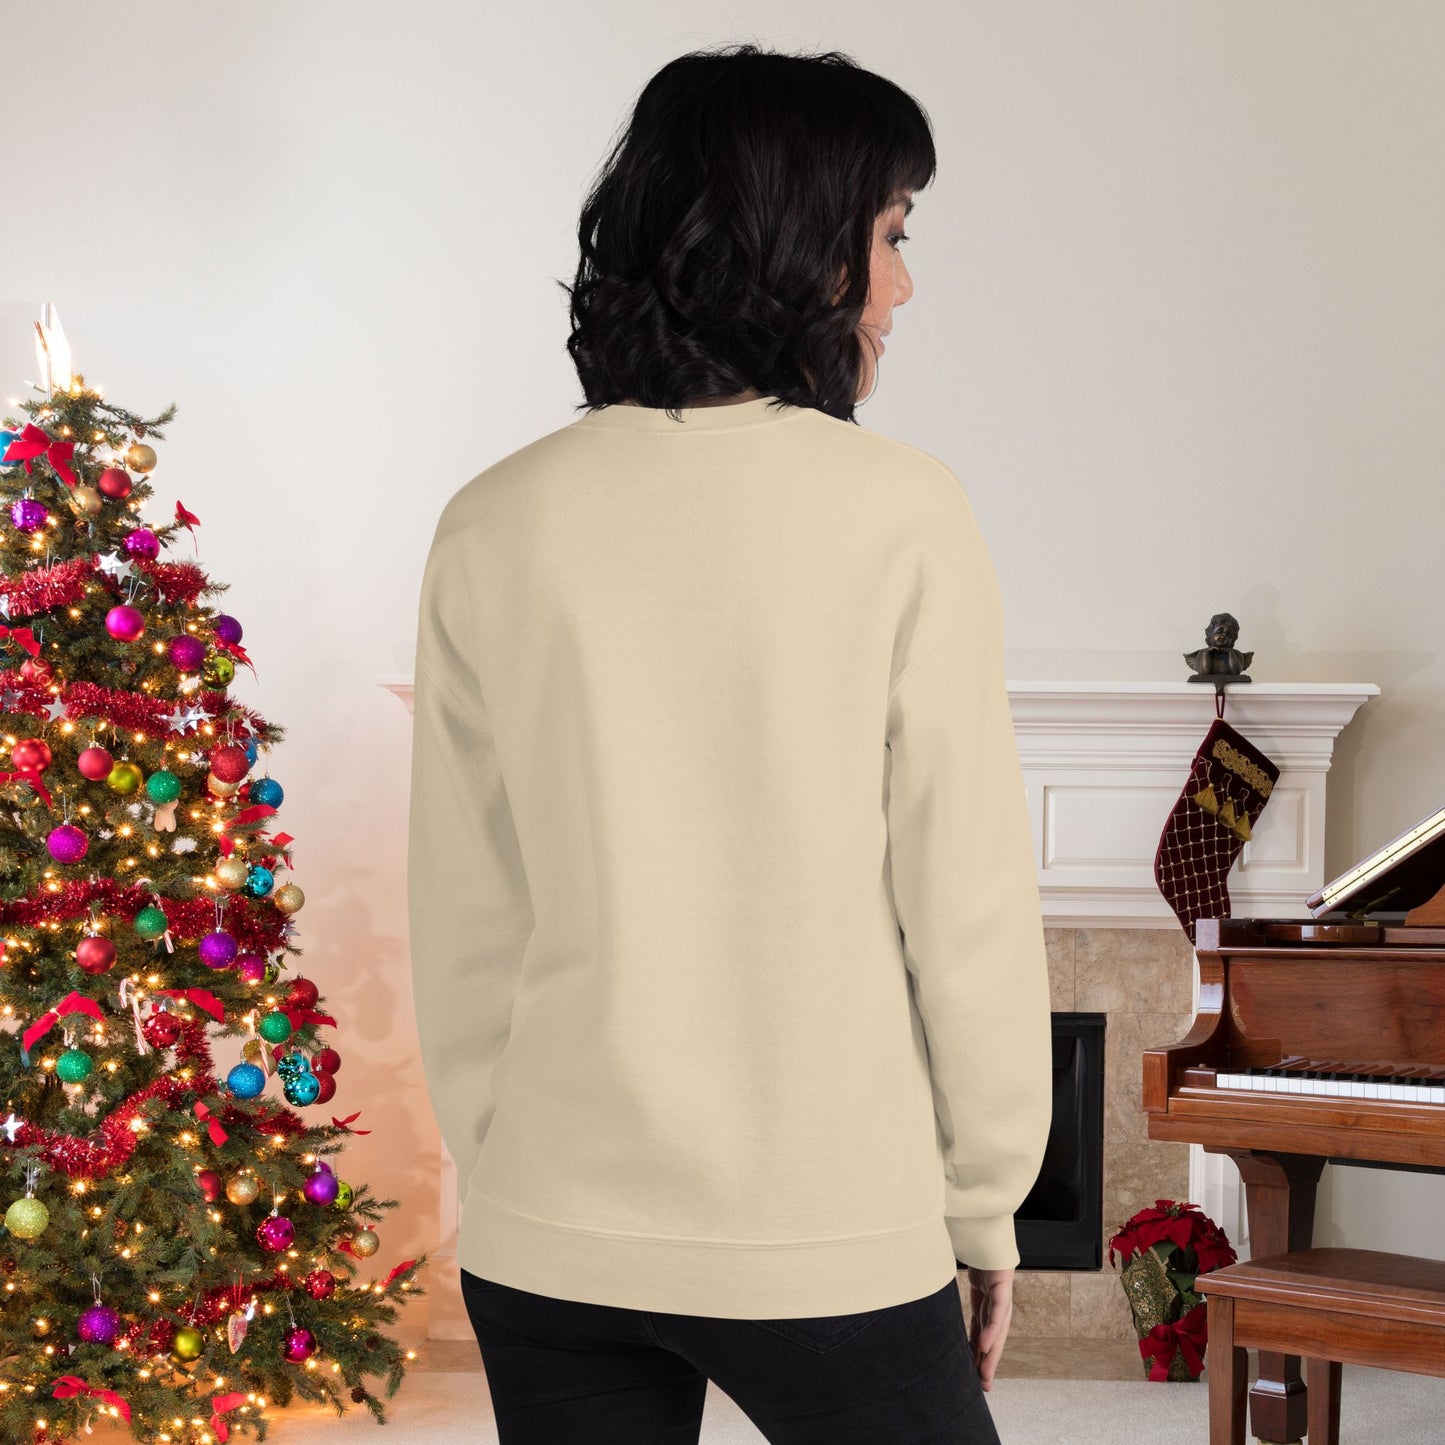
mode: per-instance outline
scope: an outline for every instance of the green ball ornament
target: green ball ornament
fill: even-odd
[[[226,686],[233,680],[235,673],[235,663],[228,654],[213,651],[208,653],[202,668],[203,679],[212,685],[222,687]]]
[[[284,1043],[293,1032],[289,1017],[282,1011],[273,1011],[261,1019],[257,1031],[263,1039],[272,1044]]]
[[[274,961],[268,960],[264,966],[262,976],[263,985],[268,986],[273,985],[280,975],[280,968]]]
[[[168,927],[167,919],[163,910],[155,905],[148,905],[136,914],[133,924],[135,931],[142,939],[153,940],[163,937]]]
[[[350,1209],[353,1201],[353,1187],[345,1181],[338,1180],[338,1192],[330,1207],[339,1212],[345,1212]]]
[[[56,1073],[61,1080],[68,1084],[77,1084],[83,1082],[92,1072],[93,1062],[90,1056],[79,1048],[69,1048],[61,1054],[56,1065]]]
[[[117,794],[128,795],[138,791],[144,780],[143,770],[136,764],[128,760],[116,760],[106,780],[108,787]]]
[[[5,1214],[5,1226],[10,1233],[18,1238],[30,1240],[39,1237],[47,1227],[50,1215],[47,1206],[40,1200],[33,1197],[26,1197],[13,1202]]]
[[[245,885],[250,871],[246,859],[233,855],[220,861],[213,870],[216,878],[221,887],[232,892],[239,890]]]
[[[152,773],[145,783],[145,790],[148,798],[154,803],[161,805],[177,801],[181,792],[181,780],[178,775],[168,770],[162,770]]]
[[[172,1355],[181,1360],[188,1361],[196,1359],[203,1351],[205,1342],[201,1331],[191,1326],[183,1326],[176,1330],[172,1345]]]

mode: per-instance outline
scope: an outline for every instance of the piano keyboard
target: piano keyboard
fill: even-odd
[[[1414,1065],[1400,1066],[1388,1061],[1355,1060],[1319,1061],[1291,1055],[1275,1065],[1251,1067],[1241,1072],[1217,1071],[1216,1088],[1289,1095],[1382,1100],[1394,1102],[1445,1104],[1445,1066]]]

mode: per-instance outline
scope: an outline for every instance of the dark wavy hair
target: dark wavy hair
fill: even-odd
[[[582,210],[578,231],[581,258],[570,293],[571,332],[567,343],[590,410],[625,400],[675,413],[685,403],[750,389],[851,422],[865,363],[859,322],[867,304],[875,219],[890,203],[932,181],[937,163],[928,116],[910,95],[841,52],[787,55],[745,43],[688,53],[666,64],[644,87]]]

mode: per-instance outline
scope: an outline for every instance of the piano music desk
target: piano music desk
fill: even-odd
[[[1314,1248],[1237,1263],[1199,1276],[1195,1288],[1207,1296],[1209,1416],[1209,1445],[1245,1445],[1248,1347],[1304,1357],[1307,1371],[1307,1436],[1309,1445],[1339,1445],[1339,1412],[1342,1362],[1445,1377],[1445,1261],[1377,1251],[1342,1248]]]

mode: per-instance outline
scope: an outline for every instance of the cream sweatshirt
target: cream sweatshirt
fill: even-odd
[[[645,1310],[752,1319],[840,1314],[890,1306],[934,1292],[965,1266],[1017,1265],[1013,1215],[1037,1179],[1052,1115],[1051,1024],[1044,937],[1023,782],[1004,681],[1000,595],[989,555],[957,476],[927,452],[824,414],[768,398],[683,412],[618,405],[585,415],[487,467],[445,503],[420,588],[409,828],[408,909],[416,1018],[427,1088],[463,1192],[457,1259],[469,1272],[550,1297]]]

